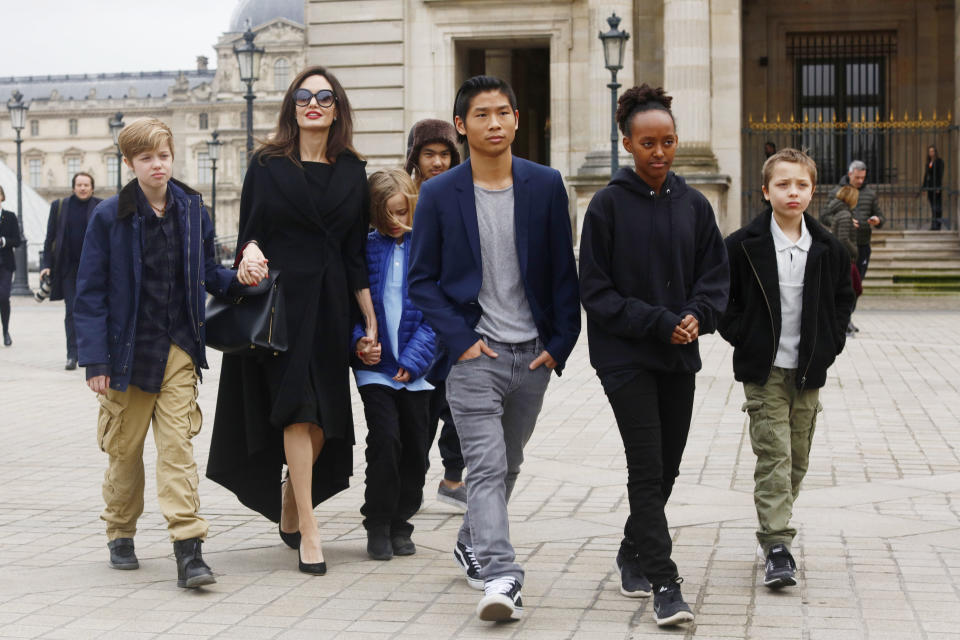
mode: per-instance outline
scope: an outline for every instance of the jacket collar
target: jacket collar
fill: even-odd
[[[772,210],[767,210],[766,212],[756,217],[744,228],[746,235],[750,238],[760,237],[771,234],[770,227],[772,220]],[[811,237],[812,243],[827,243],[829,237],[833,235],[806,211],[803,215],[804,224]]]
[[[279,187],[279,191],[287,201],[292,209],[298,213],[300,217],[315,226],[323,227],[322,217],[339,207],[357,186],[357,182],[347,178],[347,174],[358,166],[362,168],[366,163],[348,151],[343,151],[333,165],[333,173],[322,202],[315,202],[307,182],[305,173],[303,169],[284,157],[270,157],[259,161],[264,162],[270,174]]]
[[[121,219],[132,216],[137,211],[138,205],[138,201],[137,194],[139,190],[137,179],[135,178],[123,187],[118,197],[118,207],[117,218]],[[168,183],[168,190],[170,190],[173,198],[178,199],[180,192],[186,196],[200,196],[199,192],[178,180],[171,178]]]

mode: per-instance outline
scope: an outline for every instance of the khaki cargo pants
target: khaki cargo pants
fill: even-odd
[[[819,389],[798,390],[795,383],[796,370],[774,367],[765,385],[744,383],[746,401],[741,408],[749,414],[749,429],[752,447],[757,459],[754,476],[755,483],[754,498],[759,524],[756,535],[765,552],[774,544],[783,543],[789,548],[797,532],[790,525],[793,504],[797,497],[809,464],[809,456],[818,413],[822,410],[819,400]]]
[[[133,538],[136,532],[136,523],[144,508],[144,473],[143,454],[144,442],[152,420],[157,452],[156,477],[159,504],[168,525],[171,541],[206,537],[208,523],[199,516],[198,471],[193,457],[192,438],[201,430],[202,416],[197,403],[197,377],[191,357],[177,346],[171,345],[160,393],[148,393],[131,384],[124,393],[109,388],[106,395],[98,395],[100,406],[97,435],[100,448],[109,455],[109,465],[104,477],[102,492],[106,506],[100,518],[107,523],[107,539]]]

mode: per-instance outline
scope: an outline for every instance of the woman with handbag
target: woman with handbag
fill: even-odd
[[[252,157],[242,188],[237,253],[238,277],[243,284],[256,284],[272,270],[279,271],[287,325],[288,350],[281,352],[250,350],[249,355],[224,355],[207,476],[235,493],[241,502],[277,523],[284,542],[299,551],[299,570],[320,576],[327,571],[313,507],[347,487],[352,470],[353,426],[349,385],[350,341],[352,321],[362,319],[366,331],[365,346],[377,343],[377,325],[370,294],[365,258],[370,202],[364,163],[352,147],[352,111],[344,90],[334,76],[322,67],[309,67],[296,76],[283,98],[276,130]],[[283,462],[288,466],[287,480],[280,481]]]

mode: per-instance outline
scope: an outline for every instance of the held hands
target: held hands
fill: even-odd
[[[400,367],[396,375],[392,379],[398,382],[405,383],[410,381],[411,377],[410,373],[402,367]]]
[[[102,375],[93,377],[87,380],[87,384],[90,389],[96,393],[105,395],[110,383],[110,377],[108,376]]]
[[[691,314],[687,314],[678,325],[674,329],[669,342],[676,345],[693,343],[699,337],[699,321]]]
[[[243,251],[243,257],[240,263],[237,274],[238,279],[241,284],[250,286],[256,285],[263,279],[267,277],[268,271],[267,260],[258,246],[254,242],[246,245]]]
[[[488,347],[483,340],[479,340],[467,350],[458,358],[458,362],[477,358],[483,355],[493,358],[497,358],[498,354]]]
[[[356,354],[363,364],[370,366],[379,363],[381,356],[382,348],[379,342],[365,336],[358,340],[356,346]]]
[[[49,268],[45,268],[40,271],[39,276],[41,279],[45,276],[50,274],[50,270]]]

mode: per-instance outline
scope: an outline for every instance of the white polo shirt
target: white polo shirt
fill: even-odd
[[[804,275],[808,253],[812,243],[812,239],[804,222],[801,217],[801,236],[796,243],[789,239],[777,224],[775,217],[771,216],[770,226],[776,252],[781,308],[781,336],[773,365],[781,368],[794,369],[798,367]]]

